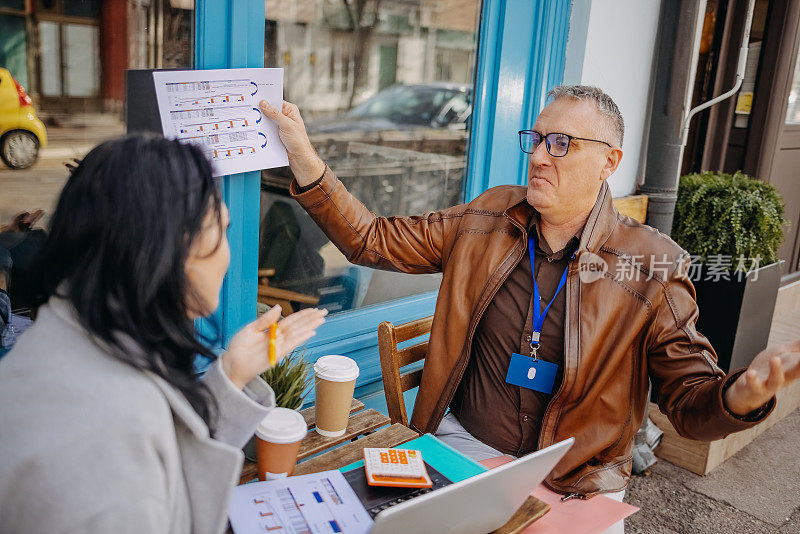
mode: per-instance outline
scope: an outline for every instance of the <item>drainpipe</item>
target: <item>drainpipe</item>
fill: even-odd
[[[687,141],[691,119],[698,113],[736,94],[740,89],[745,72],[755,0],[749,0],[740,50],[735,84],[732,89],[686,112],[690,104],[698,59],[698,53],[705,11],[705,0],[666,0],[662,5],[662,31],[659,41],[659,51],[646,163],[645,182],[640,188],[641,193],[649,195],[647,223],[668,235],[671,231],[681,166]],[[690,35],[694,37],[693,46],[687,46]],[[690,64],[688,72],[680,66]]]
[[[739,55],[735,85],[732,89],[684,113],[690,105],[698,59],[699,46],[705,13],[705,0],[665,0],[662,4],[661,21],[647,151],[644,182],[638,190],[648,196],[647,224],[668,235],[671,231],[684,150],[687,143],[690,122],[694,115],[736,94],[744,77],[755,0],[749,0],[746,22]],[[649,419],[649,403],[646,407],[643,423],[634,440],[632,473],[639,474],[654,464],[656,459],[652,451],[659,443],[663,434]],[[688,71],[681,66],[690,64]]]
[[[640,187],[640,192],[648,196],[647,223],[666,234],[670,233],[677,194],[677,187],[684,147],[683,124],[691,103],[706,4],[706,0],[664,0],[661,7],[660,26],[657,47],[655,78],[653,82],[653,95],[645,170],[645,181]]]
[[[706,0],[662,0],[655,58],[655,74],[653,79],[644,176],[644,182],[638,191],[649,196],[646,223],[669,235],[677,196],[677,178],[679,174],[683,151],[683,121],[686,111],[690,107],[706,5]],[[640,474],[657,462],[653,450],[663,434],[649,419],[649,403],[646,403],[642,424],[634,439],[632,474]]]

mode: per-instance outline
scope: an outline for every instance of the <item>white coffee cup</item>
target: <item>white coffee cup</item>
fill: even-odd
[[[256,434],[257,467],[260,480],[270,480],[291,475],[295,466],[300,445],[308,430],[307,423],[299,412],[285,408],[277,407],[271,409],[268,414],[257,427]]]

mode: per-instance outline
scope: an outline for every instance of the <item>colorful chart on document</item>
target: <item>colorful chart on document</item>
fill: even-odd
[[[349,485],[337,470],[323,473],[294,477],[263,483],[246,484],[235,488],[229,514],[234,531],[238,534],[258,533],[263,534],[331,534],[342,533],[365,534],[372,527],[372,521]]]
[[[258,107],[260,100],[267,100],[274,106],[281,107],[283,90],[283,69],[226,69],[198,71],[161,71],[153,73],[164,136],[193,143],[201,147],[213,166],[215,176],[283,166],[288,164],[285,150],[278,137],[277,125],[263,116]]]

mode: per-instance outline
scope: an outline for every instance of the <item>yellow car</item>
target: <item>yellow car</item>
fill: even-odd
[[[11,76],[8,70],[0,67],[0,157],[7,166],[13,169],[23,169],[29,167],[36,161],[40,147],[45,147],[47,143],[47,136],[45,126],[37,117],[30,98],[23,87]]]

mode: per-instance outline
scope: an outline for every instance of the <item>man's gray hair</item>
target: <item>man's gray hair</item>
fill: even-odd
[[[594,86],[580,85],[564,85],[556,87],[549,92],[548,96],[554,100],[567,97],[583,101],[593,101],[599,113],[609,120],[611,133],[617,137],[617,141],[621,147],[624,135],[624,120],[617,105],[610,96],[600,89]]]

